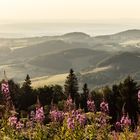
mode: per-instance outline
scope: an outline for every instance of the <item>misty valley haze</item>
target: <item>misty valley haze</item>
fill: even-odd
[[[0,26],[0,38],[19,38],[32,37],[51,36],[60,35],[65,34],[71,32],[83,32],[88,34],[92,36],[102,35],[106,35],[115,33],[130,29],[139,29],[140,27],[140,22],[129,23],[131,22],[129,21],[123,21],[123,23],[121,23],[117,20],[116,19],[113,23],[112,20],[108,20],[110,21],[105,22],[107,21],[88,21],[66,22],[30,22],[20,23],[16,22],[10,23],[1,23]]]
[[[68,72],[71,67],[76,71],[79,81],[81,85],[86,81],[90,87],[93,87],[101,85],[111,84],[121,80],[128,75],[133,76],[138,82],[140,79],[140,30],[129,30],[118,33],[109,35],[96,36],[92,36],[85,33],[79,32],[75,32],[69,33],[62,35],[48,36],[10,39],[11,38],[0,38],[0,73],[3,77],[3,70],[6,70],[8,77],[20,82],[24,80],[26,74],[28,73],[33,79],[33,83],[36,87],[42,81],[43,84],[63,84]]]

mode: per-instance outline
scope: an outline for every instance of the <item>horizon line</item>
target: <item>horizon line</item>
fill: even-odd
[[[61,36],[66,35],[72,33],[82,33],[88,35],[90,36],[88,37],[93,37],[106,36],[118,34],[123,32],[132,31],[140,31],[140,27],[139,29],[137,28],[138,29],[132,28],[134,29],[129,29],[123,30],[116,32],[107,34],[103,34],[95,35],[94,36],[85,32],[80,32],[76,31],[68,32],[63,34],[51,35],[44,35],[40,36],[42,35],[38,36],[40,35],[31,36],[27,37],[29,36],[21,37],[12,37],[14,38],[10,37],[0,37],[0,39],[22,39],[33,38],[40,37],[38,38],[45,37],[50,37]]]

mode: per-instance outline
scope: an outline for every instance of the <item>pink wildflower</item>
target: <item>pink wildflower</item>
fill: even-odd
[[[15,127],[17,122],[17,117],[16,116],[12,116],[10,117],[9,117],[8,121],[10,125],[10,126]]]
[[[71,96],[70,98],[70,95],[66,101],[66,110],[70,110],[68,111],[72,110],[72,109],[74,106]]]
[[[35,120],[38,122],[43,122],[43,121],[45,118],[43,107],[39,107],[36,109]]]
[[[16,129],[20,130],[21,129],[25,126],[24,125],[21,121],[18,121],[16,125]]]
[[[7,94],[9,94],[9,87],[8,82],[3,82],[1,86],[1,89],[2,93],[6,95]]]
[[[93,112],[95,111],[95,106],[94,101],[88,100],[87,103],[88,111]]]
[[[51,120],[57,122],[62,122],[64,118],[64,112],[55,110],[51,111],[50,110]]]
[[[77,118],[80,125],[83,126],[86,124],[86,116],[83,114],[78,114],[78,117]]]
[[[68,128],[74,130],[75,126],[74,118],[69,117],[67,120],[67,124]]]
[[[108,113],[109,112],[108,103],[104,101],[102,103],[101,101],[100,107],[101,111],[105,113]]]
[[[131,124],[131,119],[128,118],[128,116],[123,115],[120,121],[121,125],[125,127],[126,126],[130,126]]]

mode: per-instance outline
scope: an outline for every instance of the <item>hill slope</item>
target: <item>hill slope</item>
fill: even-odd
[[[95,71],[93,68],[93,72],[88,73],[81,76],[81,82],[87,81],[85,82],[90,83],[92,83],[94,85],[112,84],[114,82],[122,79],[129,75],[135,76],[134,77],[135,79],[140,80],[140,53],[134,53],[124,52],[126,53],[121,53],[117,54],[114,56],[109,57],[105,60],[104,60],[99,63],[98,64],[96,69],[99,69],[98,71],[94,72]],[[100,71],[100,69],[103,69],[103,70]]]
[[[49,36],[28,38],[12,39],[0,39],[0,65],[1,71],[0,76],[2,77],[3,72],[4,68],[7,72],[9,77],[21,81],[23,80],[27,73],[33,78],[48,76],[54,76],[52,75],[67,73],[71,67],[77,72],[82,74],[79,75],[81,84],[87,82],[91,87],[94,85],[100,85],[109,83],[113,83],[114,81],[119,80],[123,78],[129,74],[133,75],[137,80],[140,80],[140,64],[139,60],[140,48],[140,30],[128,30],[116,34],[93,37],[84,33],[78,32],[67,33],[67,34],[56,36]]]

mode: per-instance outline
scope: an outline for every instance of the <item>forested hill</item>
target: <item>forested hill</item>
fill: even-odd
[[[36,82],[36,85],[43,80],[48,84],[56,83],[63,84],[65,79],[64,75],[68,72],[70,68],[73,68],[77,74],[81,86],[85,80],[91,88],[94,84],[94,86],[103,85],[107,83],[109,84],[118,81],[122,79],[127,75],[132,75],[138,82],[140,79],[140,30],[129,30],[114,34],[110,35],[96,36],[91,36],[87,34],[79,32],[75,32],[69,33],[63,35],[55,36],[50,36],[27,38],[12,39],[0,38],[0,61],[1,77],[3,74],[3,70],[5,69],[9,78],[12,78],[18,81],[23,81],[23,80],[27,73],[35,80],[32,81]],[[60,77],[57,79],[58,75]],[[52,80],[55,79],[55,81]]]

